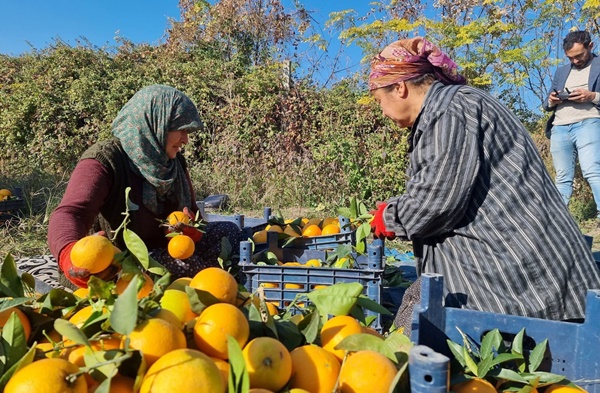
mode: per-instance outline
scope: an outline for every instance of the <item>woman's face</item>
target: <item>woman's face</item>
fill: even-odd
[[[167,132],[167,137],[165,151],[170,160],[176,157],[177,153],[181,151],[184,145],[185,145],[189,142],[188,135],[189,132],[185,130],[179,130],[175,131],[171,131]]]
[[[397,125],[403,128],[412,126],[413,121],[411,118],[409,109],[408,100],[405,93],[406,87],[404,83],[400,83],[390,87],[379,88],[372,91],[373,98],[377,101],[384,115],[393,121]]]

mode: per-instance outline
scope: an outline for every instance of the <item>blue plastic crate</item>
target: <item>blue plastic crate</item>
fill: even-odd
[[[264,283],[270,283],[274,288],[263,287],[266,300],[278,304],[280,308],[287,307],[296,297],[297,293],[307,293],[315,289],[316,285],[331,285],[339,283],[356,282],[361,283],[364,287],[363,294],[381,304],[383,271],[382,246],[378,244],[369,245],[367,249],[367,255],[355,255],[356,263],[353,269],[275,265],[257,265],[256,262],[266,259],[265,250],[252,254],[252,242],[244,241],[240,243],[240,259],[239,266],[243,283],[249,291],[254,292]],[[304,264],[311,259],[320,259],[324,261],[327,259],[327,251],[307,249],[270,247],[268,250],[276,255],[279,261],[286,262],[297,262]],[[376,320],[372,326],[381,332],[381,315],[367,310],[367,314],[377,316]],[[300,289],[286,288],[286,284],[298,284]],[[292,310],[292,312],[299,312],[299,310]]]
[[[21,209],[25,206],[25,202],[22,197],[22,192],[21,188],[16,188],[12,191],[13,195],[12,198],[4,201],[0,201],[0,223],[11,219],[17,217]]]
[[[586,313],[584,323],[577,323],[557,321],[446,307],[442,306],[443,296],[443,276],[438,274],[423,274],[421,280],[421,304],[414,307],[411,340],[420,345],[425,345],[442,354],[451,357],[446,340],[462,343],[462,338],[456,327],[459,328],[476,342],[480,343],[481,338],[489,331],[497,328],[504,337],[511,338],[524,328],[525,332],[524,344],[525,350],[531,350],[544,339],[548,339],[548,350],[539,370],[559,374],[578,384],[590,393],[600,393],[600,338],[600,290],[589,290],[586,299]]]
[[[450,359],[426,346],[422,345],[417,345],[411,348],[409,355],[409,366],[410,388],[410,393],[447,393],[448,389],[450,372]]]
[[[244,238],[250,238],[256,232],[266,228],[268,220],[271,215],[271,208],[266,206],[263,210],[264,214],[262,218],[246,217],[242,214],[226,215],[222,215],[205,212],[203,206],[200,202],[196,202],[201,212],[202,216],[206,222],[216,222],[221,221],[234,222],[243,233]]]
[[[340,215],[338,218],[340,226],[340,233],[332,235],[328,235],[308,237],[298,237],[288,243],[288,239],[279,239],[279,245],[281,246],[285,244],[285,247],[305,249],[331,250],[336,248],[340,245],[356,245],[356,229],[352,230],[350,219]],[[271,247],[270,243],[272,240],[268,237],[269,248]]]

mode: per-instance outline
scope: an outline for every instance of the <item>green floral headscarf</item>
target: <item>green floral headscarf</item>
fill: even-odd
[[[124,150],[130,159],[132,169],[146,180],[143,191],[143,202],[145,206],[156,214],[162,213],[164,200],[176,201],[180,209],[191,206],[191,191],[187,181],[183,167],[179,159],[169,159],[165,151],[167,136],[167,132],[180,130],[197,131],[203,126],[196,107],[186,95],[174,88],[163,85],[151,85],[140,90],[124,105],[113,122],[112,127],[112,134],[119,139]]]

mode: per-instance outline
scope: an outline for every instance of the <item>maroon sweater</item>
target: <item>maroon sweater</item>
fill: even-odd
[[[67,246],[88,235],[101,209],[105,204],[114,203],[110,200],[111,188],[115,180],[111,169],[94,159],[84,159],[79,162],[73,172],[62,200],[50,218],[48,234],[48,244],[51,252],[59,262],[60,267],[64,269],[59,257],[62,250]],[[142,194],[143,178],[137,176],[129,169],[129,176],[131,180],[129,197],[131,201],[139,206],[139,210],[132,212],[131,221],[127,227],[138,235],[144,242],[149,250],[166,246],[168,240],[157,219],[165,219],[168,214],[177,208],[173,206],[166,205],[163,214],[156,215],[142,205]],[[186,175],[192,194],[192,201],[195,201],[195,195],[188,172],[186,170]],[[109,223],[113,229],[117,229],[121,222]],[[192,211],[197,212],[197,205],[189,206]],[[118,247],[123,249],[124,245],[117,242]]]

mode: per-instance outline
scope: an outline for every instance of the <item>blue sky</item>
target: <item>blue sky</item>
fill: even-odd
[[[165,31],[168,26],[168,18],[179,19],[178,0],[46,0],[42,1],[24,0],[2,0],[0,8],[0,53],[15,56],[31,50],[30,44],[36,49],[42,49],[53,43],[53,39],[58,38],[72,45],[76,44],[76,40],[83,37],[96,46],[116,45],[115,36],[120,36],[136,43],[158,44],[164,37]],[[358,7],[345,0],[308,0],[302,2],[308,10],[315,11],[313,15],[318,21],[325,21],[329,12]],[[361,1],[366,8],[369,1]],[[285,4],[291,4],[291,0],[284,1]]]
[[[155,45],[164,42],[166,29],[170,26],[169,19],[179,20],[180,16],[177,0],[37,0],[0,0],[0,54],[15,56],[32,51],[46,48],[58,39],[74,46],[83,39],[98,47],[113,47],[117,45],[115,37],[119,36],[135,43],[144,43]],[[370,6],[368,1],[349,2],[345,0],[300,0],[322,28],[331,12],[352,8],[365,12]],[[357,47],[344,48],[345,54],[336,68],[342,70],[334,75],[336,80],[359,70],[362,53]],[[330,80],[332,69],[325,64],[313,77],[323,83]],[[337,37],[331,37],[332,54],[338,51],[340,43]],[[291,10],[294,0],[282,0],[283,4]],[[306,70],[305,59],[302,59],[300,68]],[[209,0],[214,4],[216,0]]]

